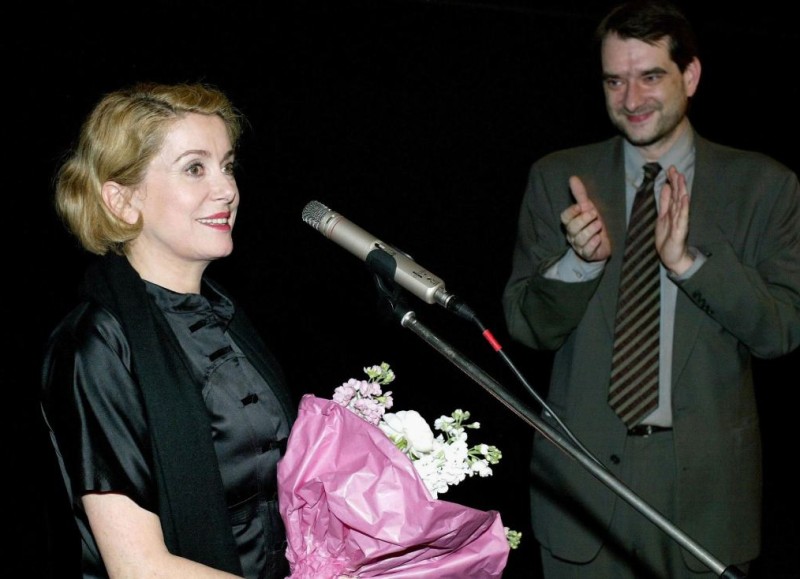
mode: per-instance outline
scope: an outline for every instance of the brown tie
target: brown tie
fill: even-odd
[[[636,194],[630,216],[620,281],[620,292],[616,316],[609,398],[609,404],[630,429],[658,407],[660,300],[659,258],[655,249],[654,232],[657,215],[654,190],[656,177],[661,169],[659,163],[646,163],[644,167],[644,179]]]

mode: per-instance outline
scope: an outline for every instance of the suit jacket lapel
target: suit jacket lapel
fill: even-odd
[[[604,278],[598,289],[598,296],[610,335],[613,335],[615,313],[617,306],[620,273],[627,229],[625,195],[625,174],[623,144],[621,137],[611,140],[612,145],[608,152],[609,158],[599,159],[597,166],[597,177],[596,189],[589,194],[596,202],[611,242],[612,255],[607,263],[603,274]]]

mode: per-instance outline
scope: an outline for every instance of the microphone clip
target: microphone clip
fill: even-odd
[[[395,317],[400,320],[409,309],[405,300],[402,286],[395,281],[397,262],[393,256],[383,249],[377,246],[369,252],[364,260],[368,270],[373,273],[375,286],[378,294],[377,305],[380,313],[386,318]]]

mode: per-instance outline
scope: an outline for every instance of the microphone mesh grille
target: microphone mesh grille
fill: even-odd
[[[304,208],[302,212],[302,220],[316,229],[319,229],[322,219],[326,213],[330,212],[330,209],[323,204],[317,201],[310,201]]]

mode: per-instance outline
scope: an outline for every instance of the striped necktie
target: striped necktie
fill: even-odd
[[[644,179],[636,193],[629,222],[621,273],[619,301],[617,307],[609,398],[609,404],[630,429],[658,407],[660,301],[659,258],[655,248],[654,233],[657,216],[655,197],[655,180],[662,167],[657,163],[646,163],[644,167]]]

